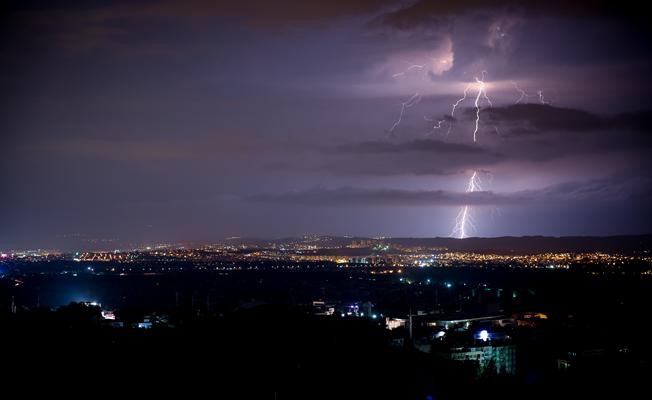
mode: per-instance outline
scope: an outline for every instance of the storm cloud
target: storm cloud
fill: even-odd
[[[582,182],[566,182],[539,189],[502,193],[488,191],[466,192],[451,192],[443,190],[401,190],[370,188],[356,188],[346,187],[331,189],[316,189],[275,194],[270,193],[253,195],[246,198],[249,202],[272,203],[307,206],[327,206],[336,207],[344,205],[363,206],[446,206],[499,206],[530,205],[534,203],[559,203],[596,201],[601,202],[616,201],[635,197],[652,199],[652,191],[649,187],[650,182],[630,181],[619,179],[606,179]],[[629,190],[623,190],[629,186],[635,186],[639,188],[634,194]]]
[[[526,127],[526,131],[534,134],[555,131],[580,132],[614,130],[629,130],[647,132],[652,131],[652,111],[639,111],[623,113],[612,115],[602,115],[579,109],[566,108],[543,104],[517,104],[503,107],[491,107],[483,110],[482,114],[487,117],[489,122],[508,126],[516,123]]]
[[[613,2],[523,1],[492,0],[399,2],[386,0],[311,2],[294,0],[237,2],[147,0],[116,4],[108,1],[7,2],[1,15],[0,74],[2,137],[0,152],[0,249],[54,245],[57,237],[116,238],[127,244],[193,239],[208,241],[231,235],[300,235],[307,232],[370,235],[448,235],[459,204],[470,204],[479,209],[500,208],[506,217],[478,218],[478,235],[649,233],[649,187],[652,168],[649,100],[652,62],[650,27],[636,7]],[[492,106],[482,101],[476,142],[473,138],[478,77],[484,77]],[[470,194],[463,192],[475,171],[483,173],[483,190]],[[423,100],[401,113],[403,103],[417,94]],[[450,109],[469,90],[452,118]],[[530,95],[522,99],[516,85]],[[540,105],[538,91],[546,97]]]

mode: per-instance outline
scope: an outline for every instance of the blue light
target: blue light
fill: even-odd
[[[487,330],[483,330],[479,332],[479,339],[486,342],[490,338],[489,334]]]
[[[452,286],[452,284],[450,283],[446,283],[446,287],[449,288],[453,287]]]

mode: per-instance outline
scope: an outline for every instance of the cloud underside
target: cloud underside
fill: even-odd
[[[407,174],[422,175],[447,175],[470,169],[485,168],[517,162],[543,163],[578,157],[586,157],[597,160],[615,156],[645,162],[652,144],[650,117],[651,113],[646,111],[606,116],[575,109],[536,104],[520,104],[482,109],[478,143],[458,143],[450,140],[461,140],[458,131],[466,132],[475,117],[475,110],[465,110],[454,123],[454,129],[448,138],[435,132],[431,138],[358,142],[339,146],[329,151],[337,161],[323,167],[340,174],[397,175]]]
[[[599,131],[628,130],[637,132],[648,131],[652,128],[651,118],[652,112],[648,111],[642,111],[627,113],[622,113],[611,116],[600,115],[579,109],[556,107],[551,105],[531,104],[516,104],[510,106],[487,108],[482,111],[482,115],[486,117],[489,123],[504,125],[508,128],[508,133],[517,135],[521,133],[542,134],[558,131],[579,133],[584,132]]]
[[[280,193],[266,193],[247,197],[248,202],[309,206],[481,206],[505,206],[526,205],[536,203],[546,204],[594,201],[613,201],[627,199],[646,199],[652,197],[648,184],[611,179],[582,182],[568,182],[539,189],[504,193],[481,191],[465,193],[437,190],[410,190],[355,188],[347,187],[332,189],[318,189]]]
[[[532,16],[541,15],[585,17],[597,16],[620,17],[636,17],[636,7],[604,0],[582,1],[549,0],[545,1],[520,0],[488,0],[444,1],[418,0],[404,7],[384,13],[377,18],[375,23],[405,30],[414,29],[415,26],[429,25],[444,18],[474,11],[492,11],[496,13],[518,13]]]

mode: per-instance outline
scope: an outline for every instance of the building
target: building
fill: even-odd
[[[516,375],[516,346],[508,344],[498,345],[488,344],[481,346],[457,347],[450,349],[446,356],[451,360],[463,362],[469,362],[477,364],[477,372],[479,376],[488,373],[502,375]]]

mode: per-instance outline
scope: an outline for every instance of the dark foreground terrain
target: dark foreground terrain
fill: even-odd
[[[379,398],[410,399],[492,397],[509,398],[537,397],[578,398],[614,390],[625,396],[646,384],[650,372],[649,315],[652,284],[646,275],[597,275],[583,271],[564,271],[455,268],[414,268],[400,274],[371,274],[372,269],[298,268],[293,270],[210,272],[193,271],[158,275],[133,274],[128,276],[39,274],[6,275],[0,280],[2,300],[0,318],[3,353],[3,379],[26,393],[32,390],[128,396],[176,395],[190,397],[282,399],[341,398]],[[473,362],[451,361],[441,351],[462,344],[433,339],[426,322],[435,317],[492,314],[516,315],[527,310],[547,314],[547,318],[531,326],[515,326],[504,329],[517,351],[516,372],[509,375],[487,369],[480,373]],[[371,302],[378,317],[341,315],[339,311],[353,302]],[[332,300],[338,311],[333,315],[315,315],[314,299]],[[412,336],[408,325],[389,331],[385,317],[408,319],[414,314]],[[109,321],[102,316],[110,308],[117,319]],[[572,360],[571,368],[560,368],[560,360]],[[450,329],[447,337],[464,334]],[[430,351],[416,344],[431,344]]]

